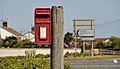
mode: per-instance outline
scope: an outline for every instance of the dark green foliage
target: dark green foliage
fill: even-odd
[[[30,41],[31,40],[20,40],[17,38],[13,36],[9,36],[11,37],[6,37],[6,39],[3,39],[1,43],[0,44],[0,49],[1,47],[10,48],[38,48],[38,47],[35,43]]]
[[[28,40],[24,40],[20,42],[18,43],[20,43],[19,46],[21,48],[34,48],[35,45],[34,42],[32,42]]]
[[[67,52],[64,56],[66,58],[67,58],[71,57],[69,58],[74,57],[81,57],[90,56],[90,54],[86,54],[75,52],[77,53],[71,53]]]
[[[44,54],[39,54],[34,57],[36,58],[42,59],[49,58],[50,58],[50,54],[42,55]]]
[[[64,37],[64,43],[65,43],[70,46],[70,42],[72,41],[73,37],[72,38],[72,33],[67,32]]]
[[[72,55],[73,54],[68,52],[66,53],[65,53],[64,57],[71,57]]]
[[[98,44],[97,42],[96,48],[100,49],[104,49],[105,46],[104,43],[100,42]]]
[[[31,60],[33,59],[25,60],[23,56],[18,56],[20,57],[0,57],[0,69],[50,69],[50,61],[49,60],[41,59]],[[64,69],[70,69],[71,65],[70,67],[70,64],[64,64]],[[47,55],[48,55],[48,54],[47,53]],[[42,54],[42,56],[43,56],[43,55]]]
[[[120,51],[120,38],[112,36],[110,39],[110,41],[112,41],[111,47],[113,47],[113,49],[119,49]]]
[[[64,64],[64,69],[70,69],[71,65],[69,64]]]
[[[120,38],[112,36],[113,37],[109,38],[110,41],[105,43],[101,42],[97,43],[97,44],[95,48],[101,49],[105,49],[116,50],[120,50]]]
[[[7,47],[13,48],[17,48],[18,46],[18,39],[16,37],[12,36],[8,37],[5,37],[7,38],[2,40],[2,45],[1,43],[2,47],[8,48]]]
[[[50,65],[49,61],[45,60],[28,60],[20,59],[19,57],[15,58],[17,57],[6,57],[4,58],[0,58],[0,68],[3,69],[50,69]]]

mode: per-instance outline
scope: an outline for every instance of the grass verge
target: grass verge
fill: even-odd
[[[120,59],[120,55],[100,55],[102,56],[97,56],[89,57],[91,56],[83,57],[77,57],[73,58],[75,57],[71,58],[64,58],[65,62],[73,62],[86,61],[91,61],[102,60],[115,59]]]

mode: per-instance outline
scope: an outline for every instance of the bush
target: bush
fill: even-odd
[[[24,58],[18,57],[0,57],[0,69],[50,69],[50,64],[49,60],[43,60],[39,59],[41,60],[37,59],[39,60],[31,60],[33,59],[26,60],[22,59]],[[64,64],[64,69],[70,69],[71,65],[69,64]],[[38,55],[39,56],[42,54]],[[48,54],[47,55],[48,57]]]
[[[39,54],[35,56],[35,58],[39,58],[42,59],[46,58],[50,58],[50,54],[42,55],[44,54]]]
[[[17,58],[15,57],[3,57],[5,58],[0,58],[0,68],[3,69],[50,69],[50,63],[48,61],[44,60],[25,60],[18,57]]]
[[[64,69],[70,69],[71,65],[70,67],[70,64],[64,64]]]
[[[72,53],[66,52],[68,53],[65,53],[64,57],[69,57],[73,56]]]
[[[69,58],[74,57],[81,57],[90,56],[90,54],[86,54],[75,52],[77,53],[71,53],[67,52],[64,56],[65,58],[68,57],[66,58],[71,57]]]
[[[2,40],[0,43],[0,48],[4,47],[7,48],[38,48],[38,47],[34,42],[30,42],[32,41],[25,39],[27,40],[20,40],[17,38],[13,36],[9,36],[11,37],[5,37],[7,38],[3,39]]]

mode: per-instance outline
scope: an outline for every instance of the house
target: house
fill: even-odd
[[[108,39],[110,38],[96,38],[94,44],[95,47],[98,43],[108,44],[106,43],[113,43]]]
[[[0,35],[1,39],[5,39],[6,37],[13,36],[19,38],[21,38],[19,37],[23,35],[22,34],[16,31],[11,28],[7,27],[7,22],[3,22],[3,26],[0,26]]]
[[[35,27],[34,26],[30,29],[32,30],[26,33],[22,36],[21,35],[21,40],[26,40],[26,39],[31,41],[34,42],[35,42]]]
[[[26,40],[27,39],[33,42],[35,42],[35,37],[34,33],[30,32],[26,32],[28,33],[25,33],[22,40]]]
[[[111,43],[112,42],[108,39],[110,38],[95,38],[94,43],[94,47],[100,42],[105,44],[109,42]],[[78,49],[81,45],[82,47],[82,41],[81,40],[76,38],[77,45]],[[86,48],[91,48],[91,41],[85,41]],[[75,41],[75,37],[73,41],[72,43],[76,42]],[[79,44],[78,45],[78,43],[79,43]],[[74,46],[74,45],[73,44],[73,46]]]
[[[109,38],[96,38],[94,44],[95,42],[95,46],[96,44],[102,42],[100,43],[105,43],[110,42]]]
[[[95,42],[99,43],[97,42],[102,42],[103,43],[109,41],[109,38],[97,38],[96,37]]]

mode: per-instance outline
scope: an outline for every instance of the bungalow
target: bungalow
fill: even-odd
[[[5,39],[6,37],[13,36],[19,38],[21,38],[19,37],[23,35],[22,34],[16,31],[11,28],[7,27],[7,22],[3,22],[3,26],[0,26],[0,37],[1,39]]]

